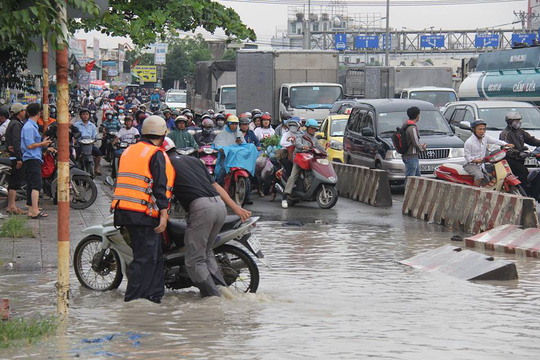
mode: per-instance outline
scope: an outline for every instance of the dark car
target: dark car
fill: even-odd
[[[402,99],[377,99],[375,100],[357,100],[347,123],[344,135],[344,159],[346,163],[387,170],[389,174],[390,181],[395,184],[403,183],[405,176],[405,167],[400,155],[393,147],[391,137],[398,127],[402,126],[408,118],[406,113],[408,108],[415,106],[419,108],[421,112],[418,126],[421,143],[427,143],[427,150],[419,154],[421,173],[432,175],[435,167],[443,163],[449,163],[464,164],[464,142],[454,135],[448,123],[434,105],[425,101]]]
[[[353,107],[356,103],[358,99],[343,99],[345,100],[340,100],[335,102],[330,110],[329,115],[336,115],[336,114],[340,115],[345,114],[346,110]]]

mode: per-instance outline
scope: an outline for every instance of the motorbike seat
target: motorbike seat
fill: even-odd
[[[11,166],[11,160],[8,158],[4,157],[0,157],[0,164],[8,166]]]
[[[172,242],[173,242],[179,247],[184,247],[184,237],[187,226],[187,224],[185,221],[177,220],[169,220],[167,224],[166,230]]]
[[[470,175],[464,168],[462,165],[456,164],[443,164],[440,168],[441,171],[446,171],[452,173],[456,175]]]
[[[236,225],[240,220],[240,217],[236,215],[227,215],[224,223],[220,231],[221,232],[230,230],[236,228],[235,224]]]

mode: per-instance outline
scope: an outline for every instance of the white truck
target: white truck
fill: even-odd
[[[339,77],[345,89],[345,94],[350,97],[370,99],[387,98],[399,98],[429,101],[441,109],[449,102],[457,101],[457,95],[453,87],[452,67],[418,66],[400,66],[394,67],[365,66],[361,67],[352,67],[347,70],[344,76]]]
[[[266,51],[254,50],[239,50],[237,57],[237,108],[239,113],[247,112],[257,108],[264,112],[271,112],[274,125],[279,123],[284,116],[296,116],[308,119],[312,118],[321,121],[327,116],[334,102],[343,99],[343,90],[341,85],[337,83],[338,65],[338,53],[333,51],[295,50]]]
[[[234,60],[232,61],[201,61],[196,63],[194,91],[191,94],[191,106],[195,116],[199,117],[209,109],[216,111],[224,110],[228,113],[232,114],[236,114],[236,64]]]

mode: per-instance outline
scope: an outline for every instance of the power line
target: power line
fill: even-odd
[[[396,1],[394,0],[391,5],[393,7],[422,6],[439,6],[462,5],[475,5],[500,3],[519,2],[523,0],[424,0],[414,0]],[[255,4],[278,5],[305,5],[307,1],[303,0],[246,0],[220,0],[223,2],[230,2]],[[386,7],[386,1],[382,0],[367,0],[365,1],[349,1],[345,4],[352,7],[361,6],[371,6]],[[312,0],[310,5],[328,6],[328,1]]]

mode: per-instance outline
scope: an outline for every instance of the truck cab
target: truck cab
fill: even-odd
[[[215,110],[218,111],[225,110],[225,112],[236,116],[236,104],[237,98],[236,89],[236,85],[223,85],[217,88],[217,92],[215,96]]]
[[[330,110],[335,102],[343,99],[343,90],[341,85],[334,83],[320,83],[308,82],[306,83],[294,83],[282,84],[279,96],[280,101],[279,106],[280,118],[287,116],[296,116],[307,119],[312,118],[316,120],[320,123],[328,116]]]
[[[396,98],[416,100],[421,100],[429,102],[435,105],[442,113],[444,110],[447,103],[458,101],[458,97],[456,91],[451,88],[440,87],[426,86],[421,87],[407,88],[400,91],[396,96]]]

